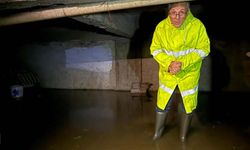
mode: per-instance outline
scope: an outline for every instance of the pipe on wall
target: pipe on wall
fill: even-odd
[[[2,17],[0,17],[0,26],[4,26],[18,24],[31,22],[44,20],[60,18],[65,17],[69,17],[87,14],[106,12],[116,10],[128,9],[142,7],[158,5],[166,4],[175,2],[188,1],[192,1],[190,0],[118,0],[114,1],[107,1],[105,2],[88,4],[75,6],[68,6],[61,8],[53,8],[35,11],[18,13],[18,14]]]

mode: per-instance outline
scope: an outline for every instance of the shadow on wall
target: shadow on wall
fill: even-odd
[[[129,63],[128,66],[129,64],[128,69],[129,68],[135,72],[135,78],[132,82],[131,88],[131,92],[136,91],[145,92],[145,88],[146,90],[146,95],[150,97],[151,96],[147,93],[149,90],[156,90],[157,88],[157,82],[158,77],[156,73],[158,69],[158,65],[157,65],[149,59],[146,58],[152,58],[151,54],[150,53],[150,47],[153,34],[154,31],[158,23],[162,20],[166,18],[166,9],[165,11],[166,6],[161,6],[159,7],[151,7],[151,9],[146,9],[141,12],[139,20],[139,27],[138,27],[130,41],[130,45],[127,57],[128,60],[133,60],[134,63]]]
[[[250,123],[249,117],[243,117],[250,114],[250,112],[248,108],[249,104],[249,92],[245,92],[242,90],[243,86],[241,83],[243,80],[235,71],[241,68],[240,63],[241,61],[239,57],[241,55],[237,55],[234,53],[239,53],[240,51],[236,52],[231,50],[234,50],[234,46],[240,46],[236,43],[230,44],[230,47],[221,46],[224,47],[224,50],[220,50],[220,48],[216,48],[212,42],[211,46],[212,66],[212,93],[208,100],[207,100],[210,118],[214,121],[219,122],[228,122],[231,124],[235,124],[244,126],[248,126]],[[236,82],[233,81],[234,78],[238,78],[238,81]],[[222,53],[226,51],[230,53],[225,54]],[[223,42],[225,45],[229,43]],[[218,46],[219,41],[216,41]]]
[[[230,82],[230,69],[227,62],[226,58],[220,50],[215,47],[211,44],[211,53],[210,53],[212,60],[212,90],[213,92],[217,92],[221,91],[224,87],[228,86]]]
[[[153,34],[154,31],[157,24],[166,17],[166,12],[163,7],[162,9],[154,10],[153,8],[153,11],[145,11],[141,13],[139,20],[139,27],[135,32],[134,36],[131,39],[130,47],[129,52],[127,57],[128,59],[139,58],[149,58],[151,57],[149,48],[150,46]]]

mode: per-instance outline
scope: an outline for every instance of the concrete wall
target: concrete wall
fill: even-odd
[[[212,43],[212,70],[213,70],[212,74],[213,86],[212,84],[213,89],[220,91],[245,91],[245,92],[250,90],[250,59],[246,54],[250,49],[250,45],[248,41],[246,40],[213,40]]]
[[[84,88],[89,89],[111,89],[115,88],[116,83],[115,82],[115,67],[112,60],[115,54],[114,41],[98,41],[94,43],[89,43],[95,45],[87,45],[86,43],[79,41],[69,41],[65,42],[60,42],[40,43],[29,45],[24,48],[23,59],[32,69],[39,74],[41,80],[41,84],[43,87],[52,88],[80,89]],[[95,53],[99,52],[98,45],[102,50],[106,45],[107,55],[110,54],[110,60],[101,60]],[[92,51],[87,50],[88,47]]]
[[[45,34],[49,35],[48,38],[60,32],[58,39],[51,38],[51,40],[47,39],[46,41],[36,41],[20,47],[19,52],[23,63],[34,71],[38,73],[41,80],[41,86],[47,88],[83,89],[116,89],[117,83],[116,76],[116,66],[115,59],[125,59],[129,46],[129,40],[124,38],[119,38],[111,36],[87,32],[75,31],[63,29],[50,29],[52,30],[41,31]],[[122,85],[118,86],[124,89]],[[64,36],[64,40],[62,36]]]

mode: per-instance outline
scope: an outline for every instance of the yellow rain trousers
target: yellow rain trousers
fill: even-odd
[[[155,60],[159,63],[159,87],[157,97],[157,107],[164,110],[167,104],[177,85],[181,93],[182,98],[185,110],[187,114],[191,113],[195,110],[197,106],[198,86],[200,75],[200,70],[202,65],[202,61],[210,52],[210,41],[206,31],[205,27],[201,21],[193,16],[191,12],[189,11],[184,22],[181,27],[177,28],[172,25],[169,17],[168,17],[160,22],[155,29],[150,49],[151,54]],[[182,67],[180,72],[175,75],[171,75],[168,71],[169,64],[173,61],[178,61],[182,62]]]

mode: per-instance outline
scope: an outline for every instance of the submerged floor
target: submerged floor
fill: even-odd
[[[197,111],[195,112],[188,137],[188,141],[184,144],[180,143],[178,139],[178,121],[179,117],[177,109],[177,104],[174,105],[169,117],[166,122],[167,126],[162,138],[154,142],[152,140],[154,129],[156,93],[152,92],[146,96],[133,96],[130,92],[112,91],[61,90],[55,90],[47,89],[38,94],[30,94],[24,93],[23,99],[18,100],[6,98],[3,104],[3,119],[1,135],[1,145],[4,144],[10,149],[15,150],[25,149],[40,150],[96,150],[100,149],[105,150],[199,150],[250,150],[250,126],[249,111],[247,108],[249,93],[244,93],[219,94],[203,93],[199,93],[199,103]]]

